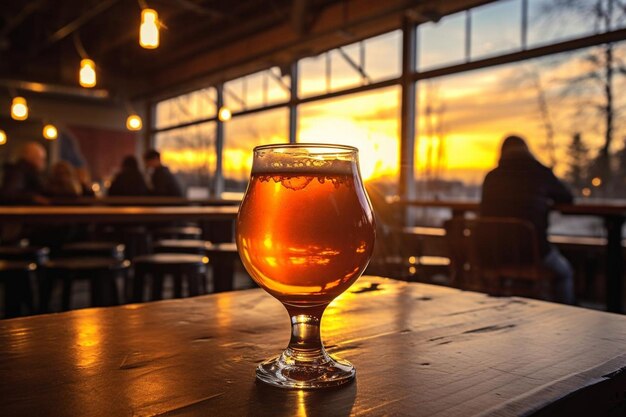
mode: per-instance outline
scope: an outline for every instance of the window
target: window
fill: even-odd
[[[457,64],[465,60],[465,27],[466,15],[464,12],[444,17],[437,23],[429,23],[423,24],[418,27],[418,70],[421,71],[447,65]]]
[[[170,168],[178,177],[185,189],[192,187],[208,187],[215,173],[216,156],[215,149],[215,122],[207,122],[157,133],[155,137],[155,146],[161,153],[161,158],[164,164]]]
[[[252,164],[252,151],[254,147],[264,144],[288,142],[288,108],[281,108],[247,115],[236,117],[224,124],[225,134],[223,154],[223,173],[225,181],[225,190],[233,192],[244,192],[249,178]]]
[[[344,144],[357,147],[359,151],[361,172],[365,181],[391,179],[396,184],[399,165],[399,102],[400,88],[395,86],[370,92],[352,95],[345,97],[309,103],[300,106],[299,111],[298,142],[303,142]]]
[[[300,78],[299,87],[299,96],[304,97],[322,94],[333,91],[338,91],[388,79],[399,77],[401,70],[401,31],[398,30],[338,48],[317,56],[303,59],[299,63]]]
[[[161,129],[195,121],[212,117],[216,115],[216,93],[214,88],[207,88],[159,102],[155,105],[155,128]]]
[[[233,112],[258,108],[273,104],[287,102],[290,97],[289,88],[290,84],[289,75],[283,76],[278,68],[274,67],[267,70],[259,72],[227,82],[224,86],[224,104]]]
[[[554,43],[570,39],[608,31],[623,27],[626,20],[626,13],[623,8],[620,8],[615,0],[596,0],[574,1],[550,0],[530,0],[529,5],[529,24],[528,41],[530,46],[536,46]],[[605,15],[608,11],[609,2],[613,2],[613,10],[610,27],[608,27]]]
[[[607,99],[603,84],[605,62],[604,45],[578,51],[423,81],[418,83],[419,93],[416,150],[416,177],[419,181],[458,180],[468,187],[463,191],[474,197],[472,187],[480,184],[486,172],[497,164],[500,144],[505,135],[515,133],[526,137],[533,153],[543,163],[554,168],[557,175],[568,180],[580,196],[583,188],[590,188],[592,195],[603,191],[594,189],[589,177],[578,183],[571,177],[572,167],[570,147],[575,135],[579,135],[588,151],[584,156],[587,165],[592,164],[606,140],[606,111]],[[621,93],[626,87],[626,77],[620,76],[613,79],[613,113],[626,104],[626,96]],[[611,151],[615,154],[623,144],[616,142],[626,134],[626,125],[621,118],[615,118]],[[621,56],[626,53],[626,44],[614,45],[613,56]],[[461,196],[460,186],[456,196]],[[615,60],[614,67],[621,65]]]
[[[477,59],[513,51],[521,48],[521,0],[507,0],[493,3],[471,10],[471,55],[472,59]]]

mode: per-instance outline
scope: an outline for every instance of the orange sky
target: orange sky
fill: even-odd
[[[533,151],[542,162],[549,164],[551,159],[546,149],[547,135],[539,105],[540,92],[534,81],[538,78],[548,105],[548,116],[554,130],[556,173],[562,175],[567,167],[566,148],[574,132],[581,132],[588,146],[594,151],[601,145],[604,126],[594,105],[600,102],[602,97],[599,86],[592,83],[578,85],[579,93],[567,96],[562,93],[572,84],[564,81],[593,70],[584,58],[590,49],[579,52],[492,68],[421,82],[418,86],[418,116],[416,150],[416,176],[421,179],[427,174],[428,154],[436,155],[441,144],[440,173],[445,178],[477,183],[481,181],[486,171],[495,166],[500,142],[507,133],[514,133],[526,136]],[[361,168],[364,178],[396,177],[398,170],[399,132],[399,87],[389,87],[381,90],[300,105],[299,110],[298,140],[305,142],[328,142],[352,145],[360,148]],[[250,172],[252,147],[266,143],[288,142],[288,111],[284,108],[235,118],[225,124],[224,173],[226,178],[245,180]],[[185,140],[173,147],[162,141],[165,161],[175,169],[187,169],[204,164],[214,166],[213,127],[197,132],[187,132]],[[372,40],[366,45],[372,74],[379,78],[397,75],[399,68],[398,33],[394,32]],[[324,56],[302,60],[300,93],[304,96],[322,93],[326,88],[323,68]],[[352,67],[335,64],[343,61],[335,57],[330,91],[360,84],[361,80]],[[260,106],[264,96],[258,90],[262,76],[252,75],[245,86],[241,80],[227,84],[228,90],[237,97],[245,90],[253,102]],[[279,83],[270,78],[268,101],[284,100],[287,95]],[[623,76],[618,76],[614,84],[618,108],[626,106],[626,95],[621,94],[626,84]],[[620,148],[626,131],[618,118],[614,149]],[[436,110],[430,120],[438,132],[430,131],[426,114],[427,103]],[[192,135],[201,136],[209,148],[197,149]],[[617,47],[616,56],[623,58],[626,54],[626,43]],[[359,50],[347,46],[346,52],[355,58]],[[236,110],[239,103],[232,97],[226,101]]]

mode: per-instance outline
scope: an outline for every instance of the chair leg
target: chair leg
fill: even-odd
[[[145,273],[143,270],[136,268],[134,274],[132,281],[132,291],[131,302],[136,303],[143,302],[143,298],[145,279]]]
[[[13,276],[8,276],[3,278],[4,286],[4,309],[5,307],[4,316],[5,318],[9,318],[18,317],[21,313],[21,300],[18,282],[17,281],[21,278],[21,274],[16,274]]]
[[[159,273],[152,273],[151,276],[152,280],[151,291],[151,301],[161,300],[163,293],[163,274]]]
[[[49,313],[49,307],[52,290],[56,281],[56,276],[53,272],[41,270],[37,271],[39,295],[39,313]]]
[[[190,273],[188,274],[187,275],[187,279],[189,296],[198,296],[200,292],[200,283],[202,280],[201,275],[203,274],[195,273]]]
[[[183,277],[181,273],[178,272],[173,275],[174,293],[174,298],[182,298],[183,294],[182,293],[182,289]]]
[[[62,305],[61,307],[62,311],[67,311],[70,309],[71,301],[73,277],[65,276],[63,278],[62,301]]]
[[[199,291],[201,295],[207,294],[207,271],[203,271],[200,275],[199,281],[199,287],[200,285]]]

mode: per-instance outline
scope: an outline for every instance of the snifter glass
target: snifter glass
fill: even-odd
[[[278,387],[309,389],[335,386],[350,382],[355,376],[355,369],[349,362],[331,357],[325,350],[320,337],[320,324],[323,312],[330,302],[352,285],[366,267],[372,254],[375,236],[373,213],[361,180],[358,164],[358,149],[347,146],[316,144],[291,144],[287,145],[268,145],[255,148],[251,179],[238,214],[237,225],[237,246],[245,268],[256,282],[284,305],[291,318],[292,332],[288,347],[283,353],[260,364],[256,370],[257,379]]]

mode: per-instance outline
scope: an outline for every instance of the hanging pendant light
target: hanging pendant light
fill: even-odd
[[[95,64],[93,60],[85,58],[81,60],[79,74],[79,82],[81,86],[87,88],[91,88],[95,86],[97,78],[95,68]]]
[[[13,98],[12,102],[11,111],[11,117],[15,120],[22,121],[28,119],[29,110],[27,104],[26,99],[23,97],[18,96],[18,97]]]
[[[159,45],[158,13],[153,9],[142,9],[139,42],[142,47],[146,49],[156,49]]]
[[[128,130],[132,131],[136,131],[141,130],[142,126],[142,119],[136,114],[132,114],[130,115],[129,115],[126,122],[126,126]]]
[[[56,127],[52,124],[46,124],[43,128],[43,135],[45,139],[50,140],[54,140],[58,138],[58,131]]]
[[[5,131],[0,129],[0,145],[2,145],[6,144],[7,140],[7,135]]]

